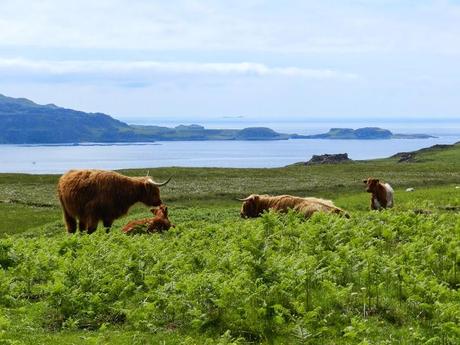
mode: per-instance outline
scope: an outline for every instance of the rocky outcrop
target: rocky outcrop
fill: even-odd
[[[398,161],[398,163],[407,163],[414,162],[416,161],[415,157],[415,153],[407,152],[403,153],[401,153],[397,155]]]
[[[309,161],[304,163],[304,165],[328,164],[333,164],[346,162],[350,162],[353,161],[349,158],[347,153],[342,153],[344,154],[333,154],[313,155],[312,157]]]

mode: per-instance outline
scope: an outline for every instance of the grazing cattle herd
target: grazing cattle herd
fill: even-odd
[[[67,230],[69,234],[75,233],[78,225],[79,231],[86,231],[90,234],[96,230],[99,222],[102,221],[107,232],[115,220],[126,214],[131,206],[139,202],[151,207],[159,207],[150,209],[155,217],[131,221],[123,228],[123,232],[127,234],[137,233],[139,229],[146,228],[146,233],[163,232],[174,226],[169,220],[167,207],[161,201],[159,187],[166,185],[171,179],[158,184],[149,177],[128,177],[112,171],[96,170],[70,170],[59,179],[57,188]],[[346,211],[334,205],[332,201],[313,197],[301,197],[286,195],[274,196],[253,194],[243,199],[237,199],[243,202],[240,213],[242,218],[252,218],[260,216],[263,212],[271,210],[285,214],[290,208],[308,218],[316,212],[322,212],[339,215],[347,218],[351,217]],[[393,207],[393,190],[388,183],[382,183],[377,179],[369,178],[363,181],[367,186],[366,191],[371,193],[371,210]]]

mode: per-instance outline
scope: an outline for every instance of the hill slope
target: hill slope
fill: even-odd
[[[254,127],[241,129],[207,129],[199,125],[180,125],[174,128],[154,126],[129,125],[110,116],[102,113],[88,113],[60,107],[53,104],[40,105],[24,98],[12,98],[0,94],[0,144],[43,144],[93,142],[138,142],[190,140],[271,140],[302,139],[397,139],[430,138],[431,136],[424,134],[394,134],[389,130],[373,127],[360,128],[355,130],[344,128],[332,128],[328,133],[312,135],[284,134],[265,127]]]
[[[59,107],[52,104],[46,105],[39,105],[29,100],[22,98],[13,98],[0,95],[0,143],[62,143],[86,141],[113,141],[123,137],[129,139],[129,135],[130,127],[126,124],[102,113],[87,113]]]
[[[53,104],[40,105],[24,98],[11,98],[0,94],[0,144],[25,144],[58,143],[101,142],[126,142],[166,140],[276,140],[289,139],[288,135],[278,133],[268,128],[252,128],[240,130],[224,129],[206,129],[202,126],[194,125],[187,126],[181,125],[174,128],[155,126],[131,126],[108,115],[101,113],[88,113],[60,107]]]

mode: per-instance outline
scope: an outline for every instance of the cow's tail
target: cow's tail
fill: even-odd
[[[77,224],[76,218],[71,215],[67,210],[64,202],[61,195],[59,195],[59,198],[63,212],[64,222],[65,222],[68,233],[74,233],[76,232]]]

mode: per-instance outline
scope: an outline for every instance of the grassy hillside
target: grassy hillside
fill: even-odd
[[[119,231],[128,220],[149,216],[148,208],[137,205],[126,218],[118,220],[108,236],[101,229],[93,235],[66,236],[55,194],[56,175],[0,174],[0,343],[35,344],[228,344],[232,343],[325,344],[458,344],[460,337],[460,214],[446,209],[460,204],[460,144],[447,148],[436,148],[416,153],[416,163],[397,163],[398,158],[321,166],[295,166],[279,169],[231,169],[175,168],[150,169],[150,174],[160,181],[173,174],[171,183],[162,189],[162,197],[170,209],[170,217],[177,227],[162,235],[127,237]],[[330,198],[351,213],[351,220],[325,215],[317,215],[307,222],[295,214],[282,215],[268,214],[257,220],[239,219],[239,202],[234,199],[251,193],[295,194]],[[391,183],[395,190],[396,208],[381,212],[368,212],[369,196],[364,190],[362,179],[373,175]],[[144,175],[146,170],[126,170],[127,175]],[[405,192],[406,187],[415,187],[415,192]]]

